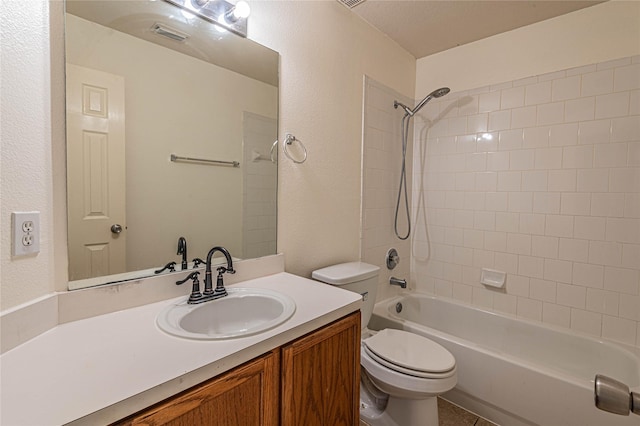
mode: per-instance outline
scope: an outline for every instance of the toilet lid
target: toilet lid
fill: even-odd
[[[400,330],[390,329],[384,329],[371,337],[363,341],[366,347],[373,353],[379,357],[391,363],[407,369],[421,372],[440,373],[451,371],[455,366],[455,359],[452,354],[439,344],[419,335]]]

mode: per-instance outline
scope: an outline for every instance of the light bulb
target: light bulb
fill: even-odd
[[[236,19],[247,18],[250,14],[250,7],[248,3],[245,1],[242,0],[238,1],[233,9],[233,15]]]

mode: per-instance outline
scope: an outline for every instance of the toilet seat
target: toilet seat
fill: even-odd
[[[449,377],[455,374],[455,359],[452,354],[439,344],[419,335],[401,330],[389,329],[384,329],[372,336],[363,340],[363,350],[375,361],[397,372],[423,378],[437,379]]]

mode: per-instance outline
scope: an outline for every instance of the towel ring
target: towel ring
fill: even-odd
[[[271,146],[270,153],[270,161],[275,164],[276,162],[277,164],[277,150],[278,140],[276,139]],[[275,154],[275,158],[274,156]]]
[[[290,159],[297,164],[301,164],[305,162],[307,158],[307,152],[306,148],[299,139],[298,139],[293,135],[289,133],[286,133],[283,145],[283,150],[286,156]],[[296,140],[302,148],[304,153],[304,156],[302,160],[296,160],[290,155],[288,151],[287,146],[292,144]]]

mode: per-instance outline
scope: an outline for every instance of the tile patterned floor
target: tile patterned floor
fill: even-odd
[[[439,426],[498,426],[498,425],[467,411],[462,408],[440,398],[438,398],[438,404]],[[360,426],[368,426],[362,419],[360,422]]]

